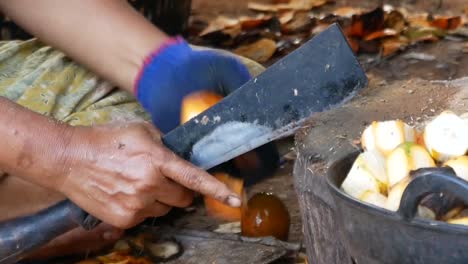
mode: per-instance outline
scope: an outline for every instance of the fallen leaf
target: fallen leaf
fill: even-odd
[[[405,27],[405,19],[402,13],[396,10],[394,10],[390,12],[385,14],[384,24],[384,28],[389,28],[394,30],[398,32],[401,32]]]
[[[353,15],[351,24],[345,31],[348,36],[360,37],[364,37],[373,32],[383,29],[384,19],[384,13],[382,8],[377,8],[361,15]]]
[[[233,52],[237,54],[251,59],[258,62],[265,62],[270,59],[276,50],[276,42],[270,39],[263,38],[253,43],[236,48]]]
[[[461,25],[462,20],[460,16],[455,16],[457,17],[449,17],[447,18],[443,17],[435,18],[434,20],[430,21],[430,26],[445,30],[453,30],[457,28]]]
[[[416,27],[414,28],[423,27],[429,27],[431,26],[428,20],[428,15],[426,14],[417,14],[413,15],[409,15],[406,19],[410,27]]]
[[[410,43],[415,43],[425,41],[430,41],[430,42],[439,40],[439,38],[444,37],[446,33],[442,30],[437,28],[427,27],[417,28],[419,27],[412,27],[407,29],[406,29],[404,33],[403,33],[408,39]]]
[[[199,36],[204,36],[211,33],[224,30],[226,28],[235,26],[239,24],[239,20],[234,18],[229,18],[224,16],[220,16],[215,19],[209,23],[209,24],[203,31],[199,33]]]
[[[270,4],[254,2],[248,2],[248,8],[256,11],[271,12],[276,12],[284,10],[301,10],[308,11],[316,7],[322,6],[327,3],[327,0],[292,0],[287,3]]]
[[[308,13],[309,12],[298,12],[294,17],[289,23],[285,24],[283,24],[282,29],[282,33],[289,34],[299,33],[301,32],[310,31],[311,28],[313,24],[313,22]]]
[[[285,24],[291,21],[294,17],[295,11],[283,11],[285,12],[281,12],[278,16],[278,18],[281,24]]]
[[[341,17],[349,17],[349,18],[355,15],[359,15],[363,13],[364,11],[363,9],[354,7],[340,7],[331,12],[333,15]]]
[[[387,29],[382,30],[371,33],[364,38],[364,40],[368,41],[372,40],[379,39],[392,36],[395,36],[399,33],[393,29],[391,29],[387,28]]]
[[[327,29],[330,25],[328,24],[319,24],[313,28],[311,33],[314,35],[318,34],[322,32]]]
[[[374,54],[379,52],[380,50],[380,42],[375,40],[368,41],[362,40],[360,40],[358,41],[359,45],[359,52],[361,53],[365,53]]]
[[[381,53],[383,57],[387,57],[387,56],[391,55],[400,50],[407,45],[407,41],[406,38],[402,37],[396,37],[392,38],[382,40],[381,49]]]
[[[240,17],[239,19],[241,26],[242,30],[249,30],[257,28],[263,25],[268,22],[271,18],[271,16],[263,14],[259,14],[258,16],[254,17]]]
[[[356,39],[347,37],[346,40],[347,38],[348,43],[355,54],[357,54],[359,50],[359,43]]]

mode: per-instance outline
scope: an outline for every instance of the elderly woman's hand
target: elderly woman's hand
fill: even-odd
[[[63,176],[57,175],[57,182],[55,187],[89,213],[103,221],[119,228],[129,228],[141,222],[146,218],[164,215],[173,207],[185,207],[191,204],[193,195],[191,190],[207,195],[234,206],[240,206],[240,201],[235,194],[224,185],[206,172],[178,157],[163,145],[159,136],[159,132],[150,123],[131,123],[122,125],[69,128],[75,130],[72,135],[72,139],[63,158]]]

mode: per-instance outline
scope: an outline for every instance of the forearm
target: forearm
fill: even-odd
[[[20,106],[3,97],[0,97],[0,139],[0,170],[4,171],[10,174],[21,177],[27,180],[49,188],[60,185],[60,176],[66,172],[65,157],[64,153],[71,140],[74,128],[56,122],[44,116],[38,114]]]
[[[168,37],[160,31],[136,11],[124,0],[69,0],[65,1],[59,0],[0,0],[0,8],[17,23],[31,33],[38,37],[46,43],[57,48],[106,79],[126,90],[133,91],[133,84],[145,57],[162,44]]]

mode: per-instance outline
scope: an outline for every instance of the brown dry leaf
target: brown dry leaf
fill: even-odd
[[[415,43],[425,41],[429,41],[431,42],[439,40],[439,38],[443,37],[446,33],[442,30],[437,28],[429,27],[413,27],[406,30],[405,30],[404,34],[408,39],[410,43]]]
[[[314,35],[318,34],[322,32],[327,29],[330,25],[328,24],[319,24],[313,28],[311,32]]]
[[[265,62],[272,57],[276,50],[276,42],[270,39],[263,38],[253,43],[239,47],[232,51],[237,54],[251,59],[258,62]]]
[[[347,39],[348,43],[355,54],[357,54],[359,50],[359,43],[356,39],[347,37]]]
[[[390,28],[398,32],[401,32],[405,27],[405,20],[404,15],[400,12],[396,10],[394,10],[390,12],[385,14],[384,28]]]
[[[363,9],[354,7],[342,7],[335,9],[332,13],[333,15],[341,17],[349,17],[349,18],[355,15],[359,15],[363,13],[364,11]]]
[[[384,13],[383,9],[379,7],[369,12],[365,13],[361,15],[356,15],[352,17],[351,25],[347,27],[345,31],[347,36],[360,37],[364,37],[368,35],[373,32],[378,31],[383,29],[384,19]]]
[[[294,17],[295,11],[283,11],[285,12],[281,12],[278,14],[278,18],[281,24],[285,24],[291,21]]]
[[[364,38],[364,40],[368,41],[378,39],[394,36],[395,36],[399,33],[398,32],[392,29],[387,28],[387,29],[382,30],[371,33]]]
[[[271,19],[272,17],[271,15],[259,14],[257,16],[253,17],[244,16],[239,18],[240,23],[242,30],[249,30],[257,28],[263,25]]]
[[[322,6],[327,3],[327,0],[291,0],[287,3],[271,4],[252,2],[248,2],[248,8],[256,11],[271,12],[276,12],[284,10],[301,10],[308,11],[316,7]]]
[[[428,15],[426,14],[418,14],[414,15],[411,15],[407,17],[407,21],[410,26],[413,27],[429,27],[431,26],[429,21],[428,20]]]
[[[215,19],[209,23],[209,24],[203,31],[199,33],[199,36],[203,36],[214,32],[221,31],[227,28],[232,27],[233,27],[239,24],[239,20],[234,18],[229,18],[224,16],[220,16]]]
[[[281,32],[287,34],[292,34],[301,32],[308,31],[310,30],[313,24],[313,22],[308,13],[309,12],[298,12],[290,22],[286,24],[283,24]]]
[[[360,40],[359,43],[359,52],[364,53],[368,53],[372,54],[377,53],[380,51],[381,45],[379,41],[375,41],[375,40],[368,41]]]
[[[433,19],[435,20],[430,21],[430,26],[445,30],[453,30],[457,28],[461,25],[462,20],[460,16],[457,16],[453,17],[440,17]]]
[[[382,41],[381,52],[382,56],[385,57],[391,55],[407,46],[407,42],[406,38],[402,37],[395,37],[393,38],[389,38]]]

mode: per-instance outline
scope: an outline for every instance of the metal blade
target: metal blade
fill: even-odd
[[[338,106],[353,96],[355,92],[367,85],[367,79],[363,70],[354,55],[338,25],[334,24],[290,54],[270,67],[260,75],[252,79],[214,106],[188,122],[165,135],[162,139],[166,146],[182,157],[205,169],[209,169],[213,167],[276,139],[293,134],[302,123],[313,114],[327,110]]]

